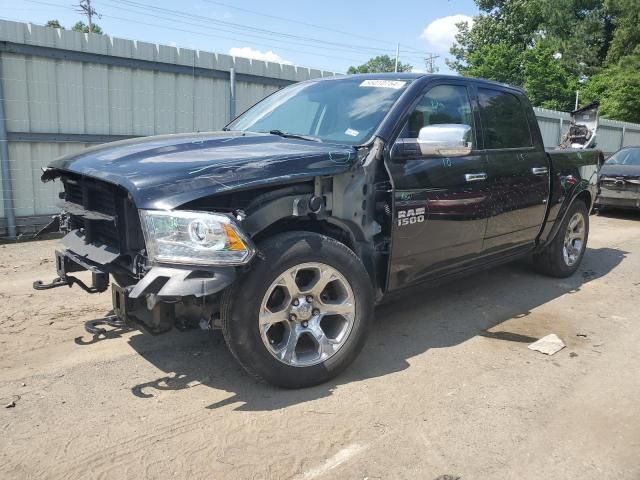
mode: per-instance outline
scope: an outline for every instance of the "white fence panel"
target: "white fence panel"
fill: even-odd
[[[8,157],[4,159],[10,174],[11,194],[0,194],[0,236],[6,235],[8,221],[17,218],[18,227],[43,223],[48,215],[56,212],[57,187],[53,184],[42,184],[39,180],[41,168],[60,155],[81,149],[89,145],[131,136],[217,130],[229,122],[233,109],[238,114],[278,88],[305,79],[334,75],[319,70],[234,57],[226,55],[75,32],[0,20],[0,80],[3,94],[0,98],[5,109],[4,122],[0,126],[7,135]],[[236,76],[235,101],[232,105],[230,78],[232,68]]]
[[[626,127],[624,138],[624,146],[640,146],[640,130],[633,130]]]
[[[618,127],[608,126],[600,124],[598,128],[597,137],[597,147],[607,153],[612,153],[618,150],[622,145],[622,138],[623,130]]]

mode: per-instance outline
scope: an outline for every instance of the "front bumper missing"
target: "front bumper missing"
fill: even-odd
[[[159,265],[151,268],[139,282],[129,287],[128,296],[134,299],[142,298],[151,293],[160,299],[165,298],[175,299],[176,297],[193,296],[198,298],[216,293],[227,287],[235,280],[236,272],[235,267],[201,267],[179,266],[165,266]],[[58,277],[48,284],[38,281],[34,282],[33,289],[42,290],[54,288],[61,286],[72,286],[76,284],[90,293],[104,292],[108,288],[109,272],[108,267],[95,265],[84,257],[80,257],[69,250],[55,252]],[[72,272],[91,271],[92,275],[92,283],[91,288],[75,277],[68,275]]]
[[[596,201],[596,205],[625,208],[640,208],[640,188],[632,190],[627,190],[606,188],[602,187],[599,195]]]
[[[157,265],[152,267],[141,280],[134,284],[123,287],[116,284],[112,285],[113,316],[119,326],[129,322],[139,323],[152,333],[161,333],[171,329],[175,320],[176,304],[185,298],[200,298],[213,295],[228,287],[236,278],[236,267],[212,267],[170,266]],[[56,268],[58,277],[48,284],[39,281],[33,282],[33,288],[38,290],[77,285],[89,293],[105,292],[109,285],[110,265],[98,265],[68,250],[56,251]],[[93,283],[89,286],[69,273],[91,270]],[[90,333],[103,333],[92,323]]]

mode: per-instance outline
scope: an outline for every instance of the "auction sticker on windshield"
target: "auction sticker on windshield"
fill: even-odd
[[[373,87],[384,88],[399,89],[405,86],[406,82],[405,81],[389,80],[365,80],[359,85],[362,87]]]

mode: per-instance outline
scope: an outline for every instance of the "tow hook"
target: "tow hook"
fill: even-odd
[[[45,290],[65,286],[72,287],[74,284],[78,286],[88,293],[100,293],[106,291],[109,283],[109,278],[107,274],[97,273],[92,272],[93,285],[90,287],[81,280],[75,277],[68,275],[60,276],[54,279],[49,283],[45,284],[40,280],[33,282],[33,288],[36,290]]]
[[[131,303],[126,294],[125,290],[116,284],[112,284],[112,293],[113,313],[102,318],[91,320],[84,323],[85,330],[90,334],[96,336],[107,335],[108,331],[100,327],[107,326],[123,332],[134,329],[133,322],[136,320],[129,318],[129,313],[132,309]]]
[[[32,285],[35,290],[44,290],[51,289],[67,285],[71,286],[68,280],[64,278],[58,277],[51,282],[45,285],[42,280],[34,281]]]
[[[108,332],[104,328],[100,328],[100,326],[104,325],[125,330],[131,328],[124,319],[119,318],[117,315],[108,315],[101,319],[91,320],[84,323],[84,327],[87,332],[92,335],[104,335]]]

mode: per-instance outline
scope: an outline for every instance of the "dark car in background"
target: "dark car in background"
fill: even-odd
[[[599,174],[599,194],[597,200],[597,206],[599,209],[610,208],[640,209],[640,146],[632,146],[623,148],[608,158],[602,167]]]

